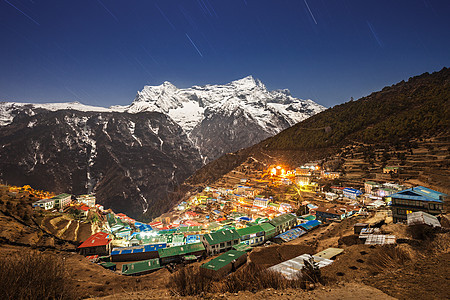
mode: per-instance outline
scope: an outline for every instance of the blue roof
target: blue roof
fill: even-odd
[[[322,223],[318,220],[312,220],[310,221],[309,221],[305,223],[298,225],[298,227],[301,227],[306,230],[310,230],[320,225]]]
[[[443,197],[449,196],[447,194],[441,193],[428,188],[422,186],[418,186],[418,187],[411,188],[391,195],[389,197],[393,198],[402,199],[406,199],[424,201],[430,201],[443,203]]]
[[[346,192],[356,194],[362,194],[362,192],[360,190],[351,188],[344,188],[343,191]]]
[[[279,238],[283,240],[285,242],[287,242],[297,238],[307,233],[306,231],[301,228],[299,228],[297,227],[280,234],[275,237],[275,238]]]
[[[265,201],[269,201],[269,199],[258,197],[253,198],[256,200]]]

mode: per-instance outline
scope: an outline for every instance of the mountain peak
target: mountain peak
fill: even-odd
[[[249,75],[245,77],[231,82],[230,85],[237,86],[235,87],[239,87],[242,89],[251,89],[256,87],[260,87],[265,88],[264,84],[258,79],[253,77],[252,75]]]

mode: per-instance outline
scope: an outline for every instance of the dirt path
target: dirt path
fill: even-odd
[[[73,221],[74,220],[70,220],[65,226],[65,227],[59,230],[56,235],[57,237],[61,238],[63,235],[68,229]]]

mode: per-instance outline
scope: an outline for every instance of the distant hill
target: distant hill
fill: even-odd
[[[203,184],[212,182],[233,169],[251,157],[257,160],[295,162],[301,163],[310,160],[323,158],[347,145],[355,143],[382,143],[389,144],[408,143],[411,138],[430,137],[449,132],[450,106],[450,68],[443,68],[440,72],[426,73],[384,88],[358,100],[341,104],[317,114],[252,147],[244,149],[232,154],[225,155],[202,168],[187,180],[188,184]]]

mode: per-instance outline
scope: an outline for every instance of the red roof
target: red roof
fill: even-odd
[[[87,206],[82,206],[78,208],[79,210],[88,211],[91,209]]]
[[[99,232],[97,233],[96,233],[91,236],[81,244],[78,248],[84,248],[91,247],[104,246],[109,244],[109,243],[113,240],[109,238],[109,233]]]

